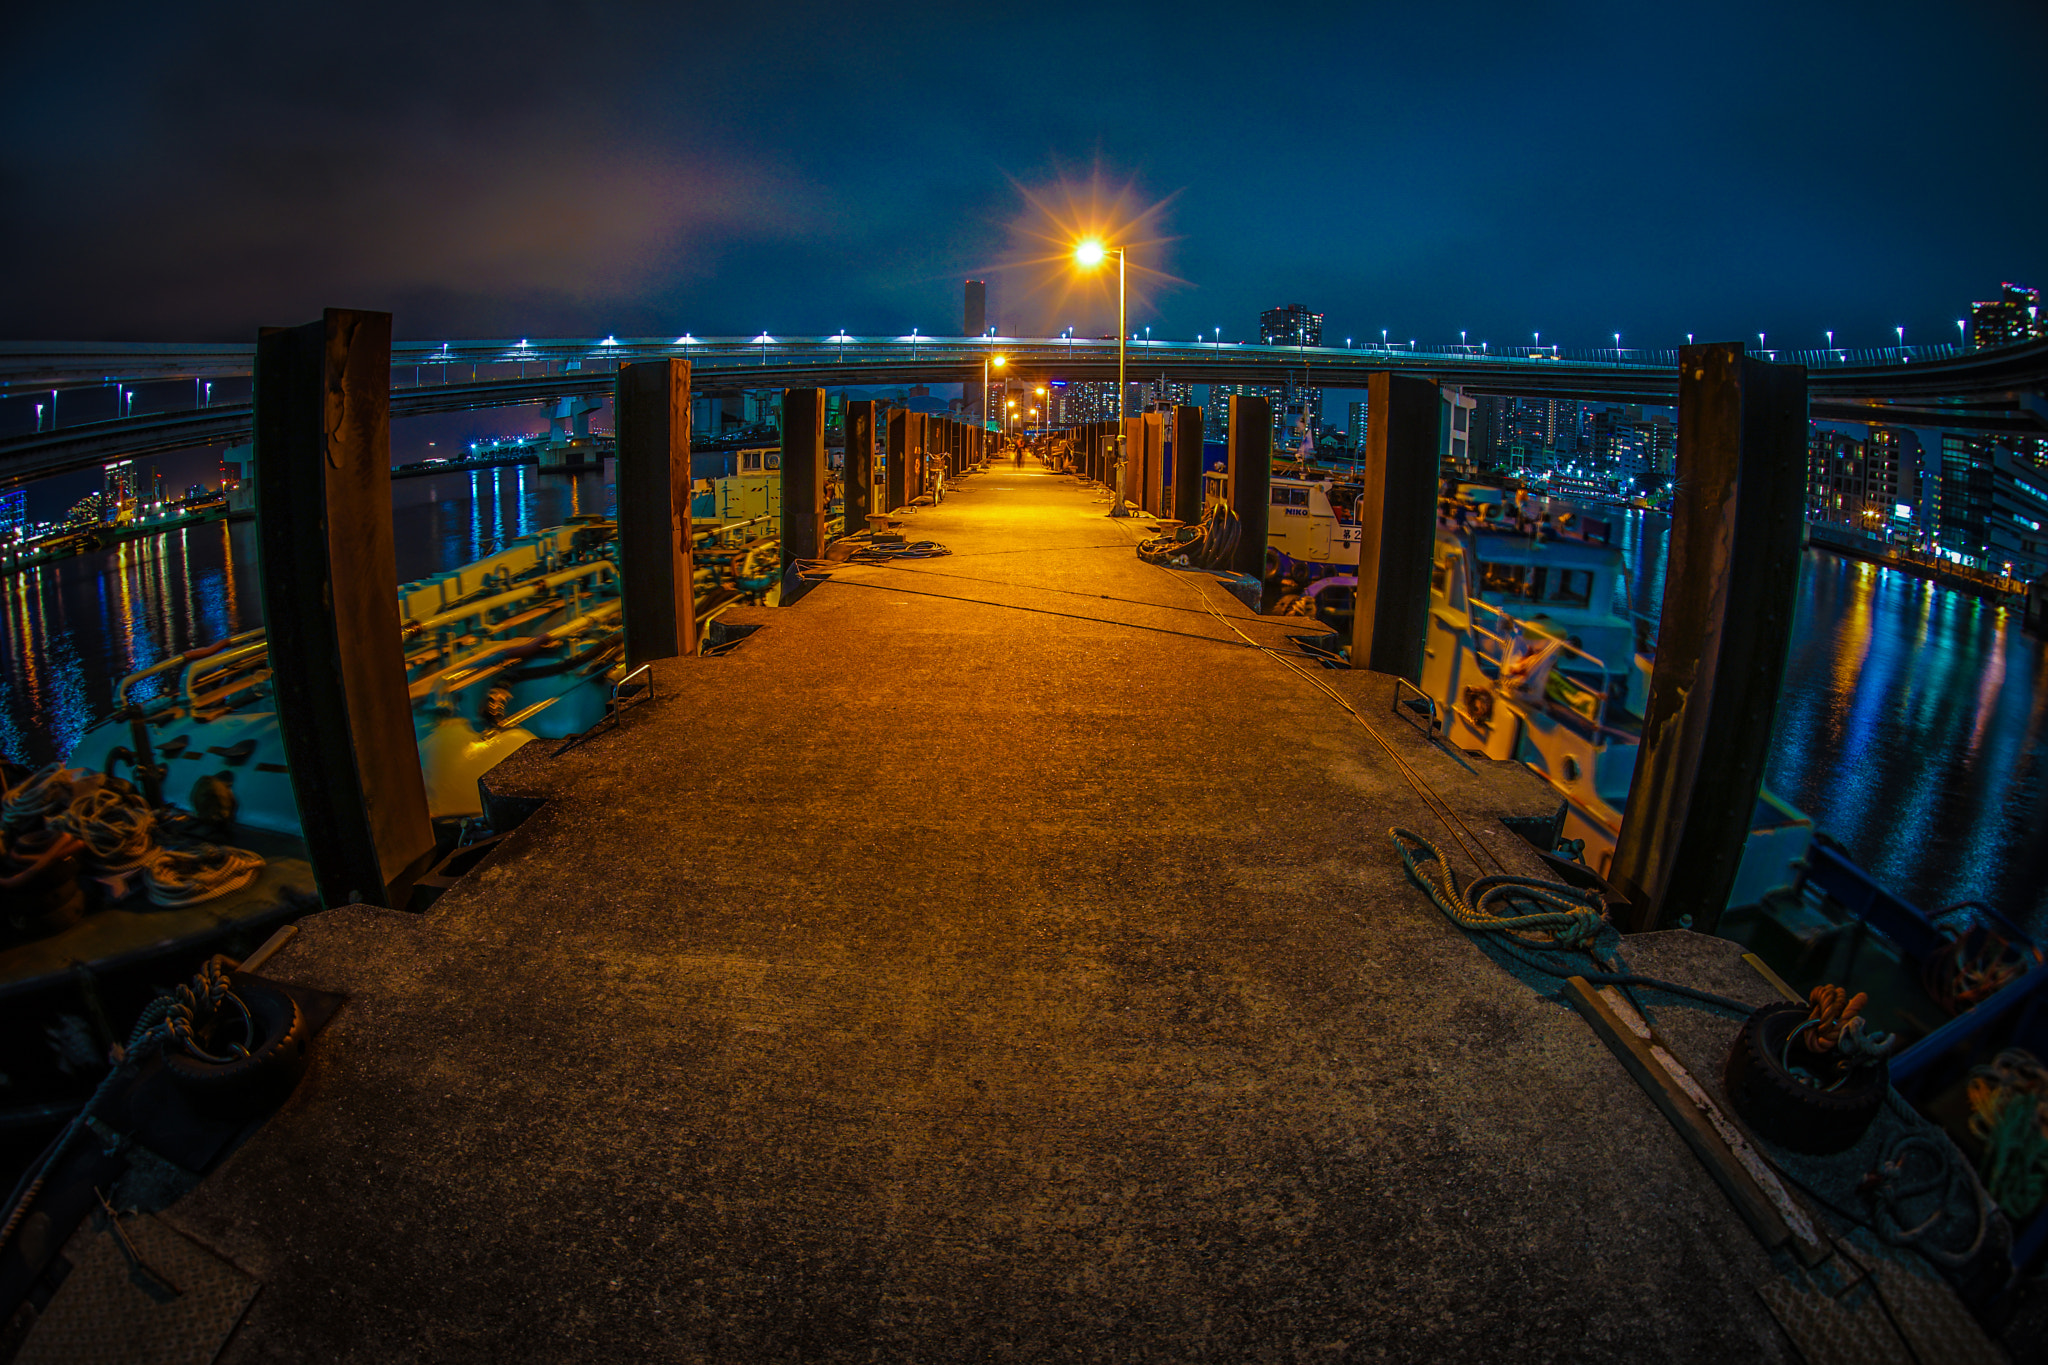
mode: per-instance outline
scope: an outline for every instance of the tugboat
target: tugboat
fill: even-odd
[[[1450,745],[1526,764],[1557,790],[1565,809],[1560,839],[1594,873],[1607,877],[1635,767],[1654,654],[1653,621],[1616,610],[1626,568],[1610,522],[1561,503],[1529,500],[1512,510],[1502,489],[1461,484],[1439,509],[1422,685]],[[1813,822],[1767,790],[1760,796],[1731,904],[1753,904],[1775,887],[1792,885],[1813,838]]]
[[[431,814],[440,821],[481,814],[477,778],[528,740],[578,734],[601,719],[622,645],[615,522],[584,517],[512,542],[474,563],[401,586],[398,595],[409,687]],[[109,774],[125,770],[152,800],[229,809],[236,824],[281,834],[298,834],[300,826],[281,737],[270,697],[270,667],[262,629],[165,659],[121,680],[114,714],[86,734],[70,756],[72,766]]]

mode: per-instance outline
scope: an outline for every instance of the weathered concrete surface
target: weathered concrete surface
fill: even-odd
[[[551,798],[497,858],[421,918],[357,906],[312,918],[272,971],[350,995],[287,1109],[169,1216],[266,1282],[229,1361],[1116,1358],[1755,1361],[1791,1355],[1753,1292],[1771,1265],[1680,1141],[1576,1015],[1498,970],[1407,883],[1385,833],[1395,823],[1446,837],[1376,739],[1311,681],[1237,639],[1281,640],[1290,626],[1246,615],[1219,586],[1138,563],[1127,530],[1068,481],[1007,468],[975,477],[908,527],[953,548],[951,558],[843,572],[725,656],[657,664],[662,698],[558,759],[530,745],[493,783]],[[1317,669],[1512,868],[1538,869],[1494,815],[1543,813],[1544,789],[1505,765],[1470,774],[1388,713],[1390,679]]]

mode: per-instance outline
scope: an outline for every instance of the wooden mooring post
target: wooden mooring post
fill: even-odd
[[[784,579],[784,597],[789,597],[795,582],[790,572],[797,561],[818,558],[825,550],[827,506],[825,435],[828,396],[821,388],[790,388],[783,391],[780,486],[781,492],[780,563]]]
[[[1354,511],[1360,536],[1352,651],[1354,665],[1420,682],[1426,638],[1438,492],[1440,390],[1432,380],[1382,372],[1368,378],[1368,440],[1361,468],[1363,490]]]
[[[843,532],[849,535],[867,528],[867,515],[878,510],[875,495],[875,431],[877,403],[873,400],[854,400],[846,403],[843,420],[845,448],[842,476],[844,511]]]
[[[886,464],[885,483],[879,508],[882,512],[893,512],[905,505],[907,484],[905,470],[910,458],[911,432],[911,415],[906,409],[891,409],[886,416]]]
[[[319,322],[259,333],[254,380],[257,536],[273,702],[317,891],[327,907],[359,901],[397,908],[432,858],[435,846],[408,692],[398,605],[392,522],[389,433],[391,316],[387,313],[328,309]]]
[[[1172,443],[1172,498],[1169,516],[1192,524],[1200,519],[1203,511],[1204,411],[1199,407],[1182,405],[1174,408]]]
[[[1229,399],[1228,430],[1228,462],[1231,509],[1239,520],[1240,536],[1231,567],[1237,573],[1249,575],[1263,583],[1269,536],[1269,516],[1272,441],[1270,400],[1263,397],[1233,396]]]
[[[1748,356],[1739,343],[1714,343],[1681,349],[1676,494],[1656,655],[1633,781],[1608,880],[1631,899],[1623,927],[1630,931],[1678,927],[1686,917],[1701,932],[1713,932],[1735,881],[1758,796],[1789,646],[1799,578],[1806,473],[1807,381],[1804,366],[1771,364]]]
[[[614,400],[617,428],[616,478],[625,658],[628,666],[697,652],[691,503],[691,445],[690,362],[677,358],[627,364],[617,371]]]

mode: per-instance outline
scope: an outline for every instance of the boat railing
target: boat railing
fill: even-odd
[[[1579,671],[1597,672],[1604,682],[1613,674],[1604,661],[1563,638],[1527,630],[1526,623],[1499,607],[1475,598],[1467,603],[1472,609],[1472,631],[1493,644],[1492,662],[1504,668],[1511,656],[1512,640],[1531,634],[1543,641],[1543,647],[1554,645],[1558,654],[1577,659]],[[1574,677],[1559,665],[1553,665],[1548,676],[1565,696],[1556,698],[1568,711],[1595,727],[1597,738],[1633,736],[1606,723],[1606,711],[1610,697],[1604,686],[1596,689]],[[1493,614],[1497,629],[1489,630],[1476,623],[1480,610]],[[1481,658],[1489,657],[1482,648]]]
[[[510,606],[567,585],[598,575],[618,576],[616,566],[609,558],[591,561],[520,582],[508,590],[452,606],[445,610],[405,625],[405,635],[410,638],[449,626],[462,624],[502,607]]]
[[[168,657],[123,678],[116,687],[115,702],[117,711],[128,705],[128,695],[131,688],[145,679],[183,667],[192,666],[220,655],[224,650],[264,636],[264,628],[259,627],[228,637],[211,645],[185,651]]]
[[[210,655],[186,670],[184,700],[194,715],[222,704],[238,693],[259,683],[269,676],[267,665],[267,640],[259,639],[251,643]],[[201,693],[202,682],[217,684],[209,691]],[[244,676],[238,676],[252,663],[256,666]]]

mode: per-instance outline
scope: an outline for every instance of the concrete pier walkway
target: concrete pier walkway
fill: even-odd
[[[1513,870],[1541,869],[1496,817],[1548,813],[1546,789],[1517,767],[1456,762],[1390,713],[1390,679],[1286,664],[1247,644],[1282,645],[1303,623],[1253,617],[1212,578],[1145,566],[1098,494],[1042,470],[1001,467],[971,477],[905,526],[949,557],[843,569],[724,656],[658,666],[659,699],[558,758],[536,743],[491,778],[494,790],[545,800],[496,858],[422,916],[352,906],[309,919],[270,973],[349,995],[286,1109],[166,1217],[264,1282],[224,1361],[1195,1359],[1779,1360],[1792,1354],[1754,1292],[1772,1267],[1698,1163],[1579,1017],[1493,966],[1404,879],[1387,828],[1445,836],[1403,764]],[[1722,942],[1671,934],[1630,946],[1636,965],[1764,1001]],[[1714,1030],[1671,1019],[1711,1074]]]

